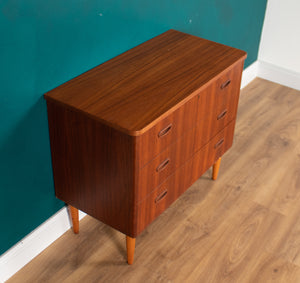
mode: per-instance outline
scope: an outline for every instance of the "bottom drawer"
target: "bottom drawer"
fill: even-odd
[[[234,132],[235,120],[232,121],[232,122],[214,137],[193,156],[192,162],[193,164],[192,166],[191,179],[196,180],[214,164],[232,145]]]
[[[197,152],[196,152],[192,158],[188,160],[185,164],[178,169],[169,177],[142,202],[137,207],[137,222],[136,236],[142,232],[146,227],[149,224],[166,209],[184,192],[211,166],[215,163],[215,161],[225,153],[232,145],[235,121],[232,121],[226,128],[219,133],[207,144]]]
[[[155,190],[143,201],[138,205],[137,210],[137,235],[142,232],[147,225],[149,224],[166,209],[189,187],[192,185],[194,180],[191,180],[190,175],[192,168],[192,162],[188,161],[181,167]]]

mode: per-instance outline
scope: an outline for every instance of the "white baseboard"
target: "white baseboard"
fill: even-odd
[[[71,228],[71,225],[68,212],[66,207],[63,208],[29,234],[23,239],[6,252],[0,257],[0,282],[4,282],[8,279],[40,253],[56,240],[69,229]],[[80,211],[79,214],[79,219],[82,219],[86,214]]]
[[[241,89],[245,87],[248,84],[256,77],[257,77],[258,67],[258,61],[256,61],[253,63],[245,69],[244,70],[242,75],[241,88]]]
[[[292,88],[299,90],[300,90],[300,73],[294,72],[272,64],[259,60],[258,63],[259,63],[258,68],[257,76],[267,80]]]

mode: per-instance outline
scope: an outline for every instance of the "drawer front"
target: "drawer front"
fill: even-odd
[[[137,203],[142,200],[150,193],[179,167],[185,163],[193,154],[194,150],[193,149],[194,142],[195,128],[191,129],[182,137],[176,142],[171,145],[156,157],[139,171],[138,184],[138,189],[136,199]]]
[[[221,124],[223,121],[223,125],[225,125],[230,121],[236,117],[237,108],[238,104],[240,89],[241,78],[243,67],[243,61],[234,67],[216,80],[214,84],[214,89],[213,93],[215,94],[216,108],[215,117]]]
[[[233,138],[234,134],[235,120],[231,122],[222,130],[213,138],[212,138],[210,142],[203,147],[194,155],[193,162],[192,178],[198,178],[205,172],[232,146]]]
[[[197,96],[195,96],[183,105],[165,118],[139,137],[137,137],[137,142],[138,164],[139,168],[144,166],[156,156],[173,143],[181,136],[182,136],[190,129],[195,125],[197,110],[197,103],[198,99]]]
[[[185,165],[181,167],[172,175],[168,178],[157,188],[143,201],[137,206],[137,235],[149,224],[165,210],[188,188],[192,185],[195,180],[191,180],[192,163],[190,159]]]
[[[176,170],[174,174],[170,176],[145,199],[137,205],[137,235],[149,224],[166,209],[184,192],[211,166],[215,163],[215,161],[225,153],[232,145],[235,121],[233,121],[190,159],[182,166]]]
[[[236,117],[238,103],[240,90],[240,83],[243,63],[239,63],[233,68],[228,71],[211,84],[198,95],[198,103],[197,126],[198,127],[195,148],[195,150],[198,150],[227,125],[231,121]]]

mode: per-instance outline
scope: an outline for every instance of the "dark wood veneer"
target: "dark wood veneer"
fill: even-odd
[[[198,179],[213,164],[213,179],[217,178],[221,157],[232,144],[239,94],[242,69],[246,53],[240,50],[176,31],[171,30],[104,63],[45,94],[47,104],[54,179],[56,196],[68,204],[73,217],[74,231],[78,232],[77,208],[126,234],[128,264],[132,264],[135,239],[143,230],[150,223]]]
[[[236,117],[239,96],[240,88],[241,76],[243,68],[243,62],[239,62],[223,75],[221,76],[215,81],[211,83],[202,91],[198,95],[199,100],[198,103],[197,126],[198,128],[196,132],[195,146],[195,150],[199,150],[203,146],[214,136]],[[225,88],[221,90],[221,84],[231,79],[231,83]]]
[[[170,175],[181,165],[188,159],[193,155],[194,151],[195,127],[186,134],[186,135],[170,146],[160,154],[154,158],[151,162],[140,170],[138,176],[138,181],[137,185],[138,189],[137,194],[136,201],[139,202],[143,199],[155,188],[164,180]],[[158,171],[157,168],[166,161],[167,159],[168,162],[162,169]]]
[[[246,52],[173,30],[169,30],[161,35],[142,44],[98,66],[51,91],[46,94],[47,98],[63,104],[89,115],[107,125],[131,135],[139,135],[152,127],[157,120],[167,116],[172,111],[179,107],[189,96],[221,73],[237,61],[246,59]]]
[[[141,168],[161,152],[168,146],[173,143],[181,136],[189,131],[193,127],[194,127],[197,114],[197,96],[194,96],[180,107],[165,118],[158,122],[151,128],[148,131],[137,137],[137,150],[139,166]],[[171,126],[170,130],[164,135],[158,136],[161,131]]]
[[[235,121],[232,121],[228,126],[219,133],[206,145],[191,158],[168,178],[156,189],[151,193],[149,197],[139,204],[137,212],[138,225],[137,235],[158,216],[178,198],[183,193],[204,173],[232,146]],[[155,202],[156,198],[160,196],[163,192],[167,192],[163,198],[159,202]]]
[[[135,165],[134,161],[135,153],[135,138],[122,133],[114,129],[100,123],[78,112],[67,109],[48,100],[47,105],[50,137],[52,152],[52,161],[56,196],[60,199],[128,235],[132,235],[134,229],[133,224],[133,213],[135,178]]]

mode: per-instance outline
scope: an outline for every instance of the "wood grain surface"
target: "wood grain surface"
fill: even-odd
[[[243,68],[243,62],[241,62],[226,72],[218,79],[214,82],[210,84],[198,94],[198,101],[197,124],[198,128],[196,131],[195,146],[195,150],[199,149],[204,145],[230,122],[235,119],[237,111],[240,89],[241,76]],[[229,81],[231,83],[222,89],[221,85]]]
[[[143,229],[170,205],[220,157],[232,144],[233,132],[239,95],[241,74],[246,53],[236,49],[172,30],[163,34],[101,65],[46,94],[55,188],[56,196],[61,200],[133,238],[139,235]],[[169,183],[168,192],[159,192],[162,182]],[[192,168],[185,173],[185,169],[179,170],[183,166]],[[173,180],[183,180],[182,183]]]
[[[135,138],[119,132],[84,115],[80,112],[72,111],[55,103],[48,101],[47,103],[53,170],[56,196],[68,204],[77,208],[128,235],[133,235],[134,226],[133,213],[134,209],[135,165]]]
[[[217,182],[211,180],[211,169],[204,175],[156,220],[149,225],[136,241],[135,263],[131,267],[126,264],[125,235],[88,216],[80,222],[80,233],[76,235],[70,230],[10,279],[7,283],[26,282],[163,282],[262,283],[269,282],[296,283],[300,282],[300,153],[300,92],[261,79],[257,79],[242,90],[235,133],[235,141],[233,147],[223,157]]]
[[[196,126],[197,114],[199,106],[197,95],[184,103],[180,108],[176,110],[156,124],[150,129],[141,135],[136,137],[136,145],[137,151],[138,167],[141,168],[169,146],[174,143],[180,138],[185,135],[189,132],[191,128]]]
[[[172,174],[189,159],[193,156],[194,152],[195,128],[194,128],[170,146],[140,170],[138,175],[137,186],[138,190],[136,192],[136,201],[139,202],[144,199],[147,195],[159,185],[169,176]]]
[[[171,175],[165,179],[163,183],[150,194],[144,201],[140,202],[136,212],[137,218],[137,234],[140,234],[146,226],[150,223],[174,202],[179,197],[204,173],[232,146],[235,121],[233,121],[219,133],[206,145],[200,150],[193,155],[193,156]],[[156,180],[158,184],[159,177],[157,177],[150,175],[153,180],[149,181],[152,185]],[[145,191],[144,187],[139,187],[141,191]]]
[[[152,126],[154,122],[167,116],[171,110],[172,111],[181,104],[196,91],[210,81],[217,79],[219,75],[238,61],[243,61],[246,57],[246,52],[173,30],[169,30],[161,35],[150,40],[102,64],[47,93],[44,98],[61,103],[78,111],[82,111],[110,126],[131,135],[139,135]]]

